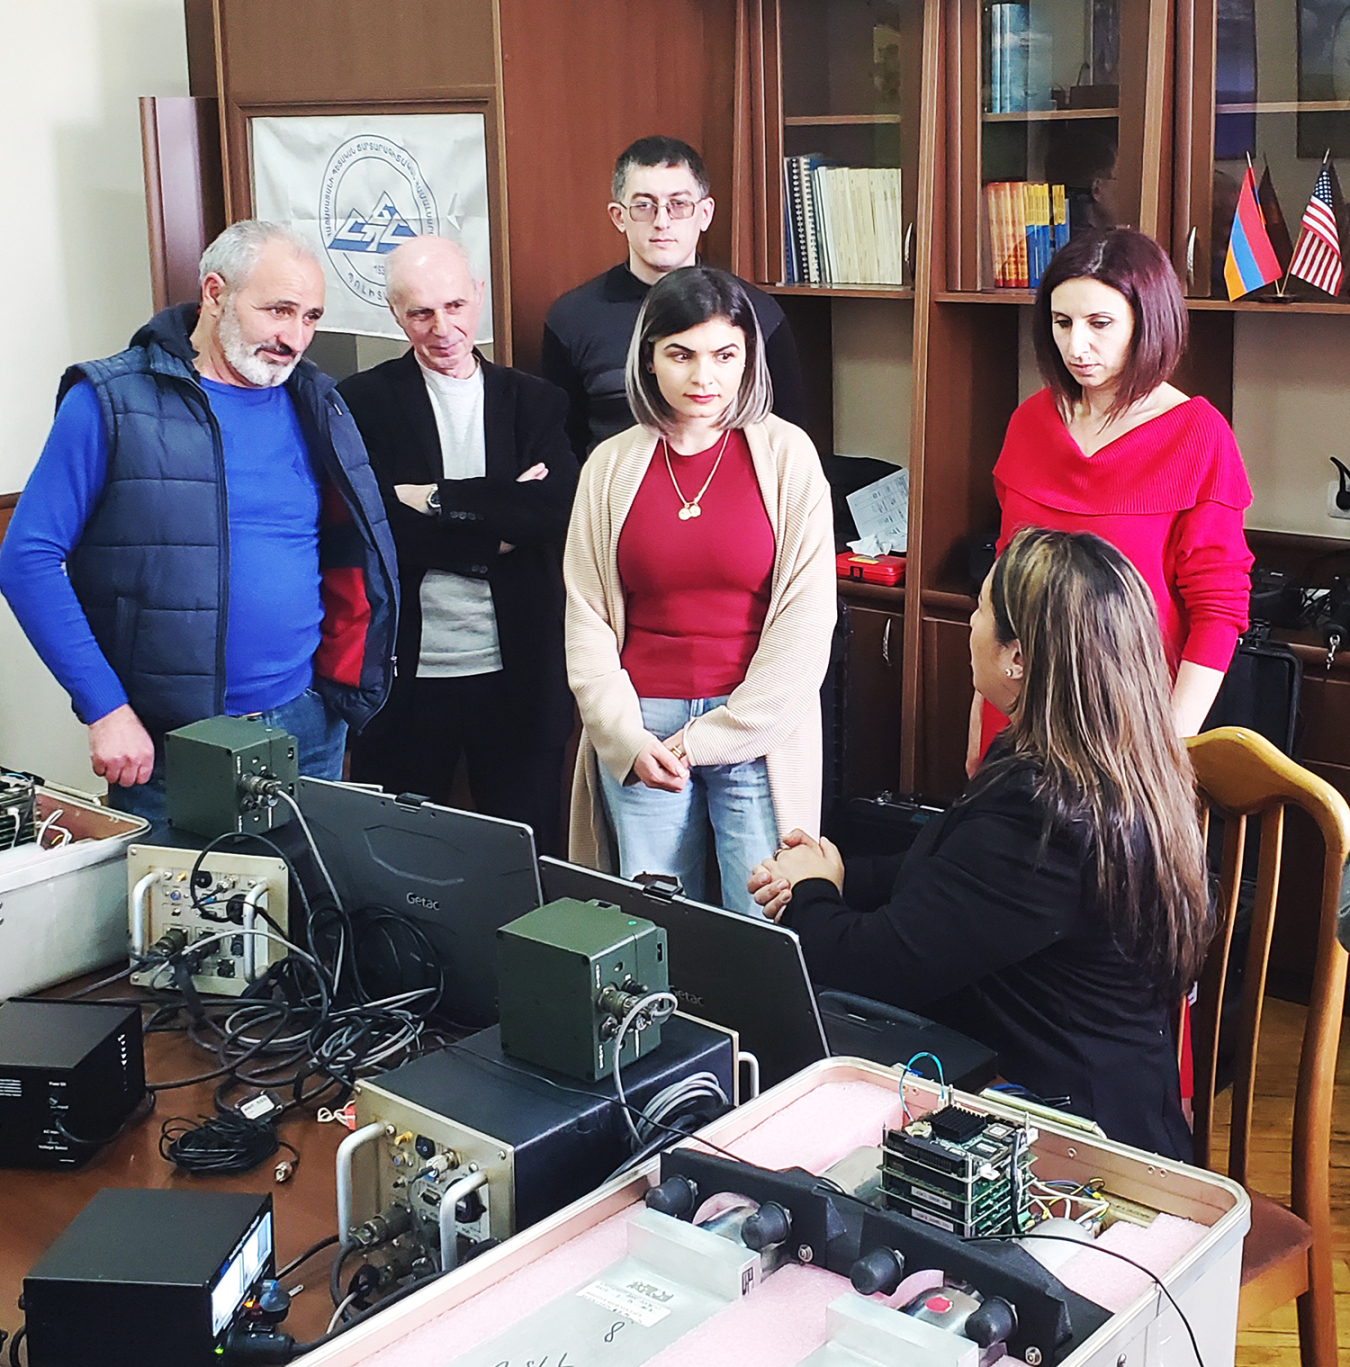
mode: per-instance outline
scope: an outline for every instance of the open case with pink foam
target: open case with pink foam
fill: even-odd
[[[782,1367],[898,1362],[987,1367],[1000,1355],[955,1334],[934,1332],[923,1348],[887,1350],[886,1335],[901,1317],[898,1307],[935,1272],[914,1266],[893,1294],[859,1295],[847,1277],[811,1264],[821,1258],[789,1236],[782,1264],[763,1276],[744,1248],[645,1208],[644,1196],[663,1176],[654,1159],[359,1325],[303,1359],[316,1367],[605,1367],[640,1362],[666,1367],[742,1364]],[[1010,1352],[1005,1361],[1039,1367],[1195,1367],[1218,1367],[1233,1361],[1242,1244],[1249,1222],[1249,1200],[1240,1186],[1222,1177],[1136,1151],[1073,1128],[1037,1119],[1031,1149],[1037,1182],[1102,1183],[1121,1206],[1147,1208],[1146,1224],[1119,1219],[1080,1249],[1069,1246],[1053,1277],[1092,1312],[1067,1348]],[[903,1120],[898,1072],[860,1060],[832,1059],[811,1066],[699,1132],[721,1150],[758,1169],[840,1172]],[[681,1322],[659,1276],[674,1234],[699,1284]],[[904,1079],[904,1104],[911,1120],[939,1107],[940,1087],[911,1074]],[[1026,1117],[983,1099],[952,1091],[952,1103],[1020,1125]],[[706,1220],[709,1191],[699,1192]]]

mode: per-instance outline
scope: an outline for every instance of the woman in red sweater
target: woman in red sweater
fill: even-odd
[[[1189,397],[1168,382],[1186,347],[1187,314],[1172,266],[1155,240],[1130,228],[1076,237],[1054,257],[1042,279],[1034,307],[1033,332],[1038,366],[1047,385],[1014,411],[993,475],[1002,515],[999,551],[1024,525],[1095,533],[1122,550],[1140,572],[1154,596],[1172,683],[1172,714],[1179,736],[1194,735],[1204,723],[1246,623],[1251,559],[1241,522],[1252,495],[1236,443],[1226,420],[1202,397]],[[976,694],[967,767],[970,773],[1007,718]]]
[[[750,870],[795,825],[818,830],[821,800],[820,686],[827,664],[835,611],[833,525],[828,485],[808,434],[770,413],[771,389],[759,326],[744,285],[726,272],[699,266],[673,270],[651,288],[639,316],[626,364],[626,390],[638,425],[600,444],[584,465],[564,556],[567,667],[584,726],[573,789],[570,857],[630,877],[640,873],[676,875],[690,896],[704,901],[707,835],[712,832],[725,908],[758,916],[745,884]]]

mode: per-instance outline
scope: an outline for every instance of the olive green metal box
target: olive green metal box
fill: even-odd
[[[669,989],[666,932],[651,922],[596,903],[561,898],[523,916],[498,929],[498,987],[502,1050],[519,1060],[593,1082],[612,1071],[614,1042],[622,1020],[632,1015],[622,1041],[620,1067],[653,1051],[660,1044],[661,1022],[674,1004],[671,999],[634,1011],[643,997]]]
[[[247,718],[222,716],[196,722],[165,734],[165,785],[167,817],[174,828],[212,839],[230,832],[264,833],[286,822],[291,814],[289,807],[272,797],[247,791],[243,780],[274,779],[294,797],[298,772],[297,742],[285,731]]]

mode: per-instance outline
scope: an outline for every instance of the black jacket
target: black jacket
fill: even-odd
[[[568,399],[568,436],[580,462],[602,441],[632,426],[634,420],[625,395],[624,374],[628,349],[640,309],[651,287],[634,276],[625,262],[557,298],[547,314],[541,353],[541,374],[566,392]],[[773,386],[773,412],[798,426],[805,425],[805,408],[800,363],[792,332],[778,300],[743,280],[764,339],[766,361]]]
[[[566,680],[563,640],[564,594],[560,554],[579,472],[565,435],[566,400],[554,386],[528,374],[483,361],[486,474],[481,479],[443,480],[442,453],[432,403],[413,351],[403,356],[347,378],[338,386],[363,436],[385,503],[396,544],[403,609],[399,625],[396,693],[372,734],[397,723],[399,685],[416,676],[421,640],[420,585],[426,570],[435,569],[487,580],[491,587],[505,679],[524,743],[563,745],[572,729],[572,699]],[[394,485],[438,483],[441,509],[434,517],[412,510],[396,500]],[[540,461],[549,468],[545,480],[518,484],[517,475]],[[515,548],[500,555],[502,541]]]
[[[1189,1162],[1192,1142],[1182,1114],[1171,1016],[1177,1004],[1160,999],[1145,968],[1113,944],[1099,911],[1091,843],[1080,830],[1057,830],[1043,847],[1041,814],[1032,797],[1033,772],[1021,767],[973,790],[946,813],[931,819],[905,858],[850,861],[845,880],[850,906],[826,879],[798,883],[782,921],[799,934],[813,981],[897,1004],[960,1030],[999,1052],[1001,1076],[1047,1099],[1067,1098],[1064,1109],[1096,1120],[1111,1138]]]

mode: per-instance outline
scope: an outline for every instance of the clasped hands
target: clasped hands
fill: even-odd
[[[432,515],[427,505],[427,501],[437,488],[435,483],[427,484],[395,484],[394,492],[399,501],[416,512],[427,515]],[[539,481],[547,478],[548,470],[547,465],[540,461],[518,475],[516,481],[520,483]],[[499,554],[505,554],[514,549],[514,545],[502,541],[499,547]]]
[[[684,747],[684,726],[663,741],[651,734],[633,761],[630,779],[651,788],[677,793],[681,792],[688,780],[689,770]]]
[[[792,896],[792,888],[801,881],[812,878],[825,878],[842,891],[844,878],[844,864],[838,848],[826,838],[815,839],[800,829],[794,829],[783,838],[783,843],[775,853],[755,866],[747,882],[748,889],[769,920],[778,921]]]

